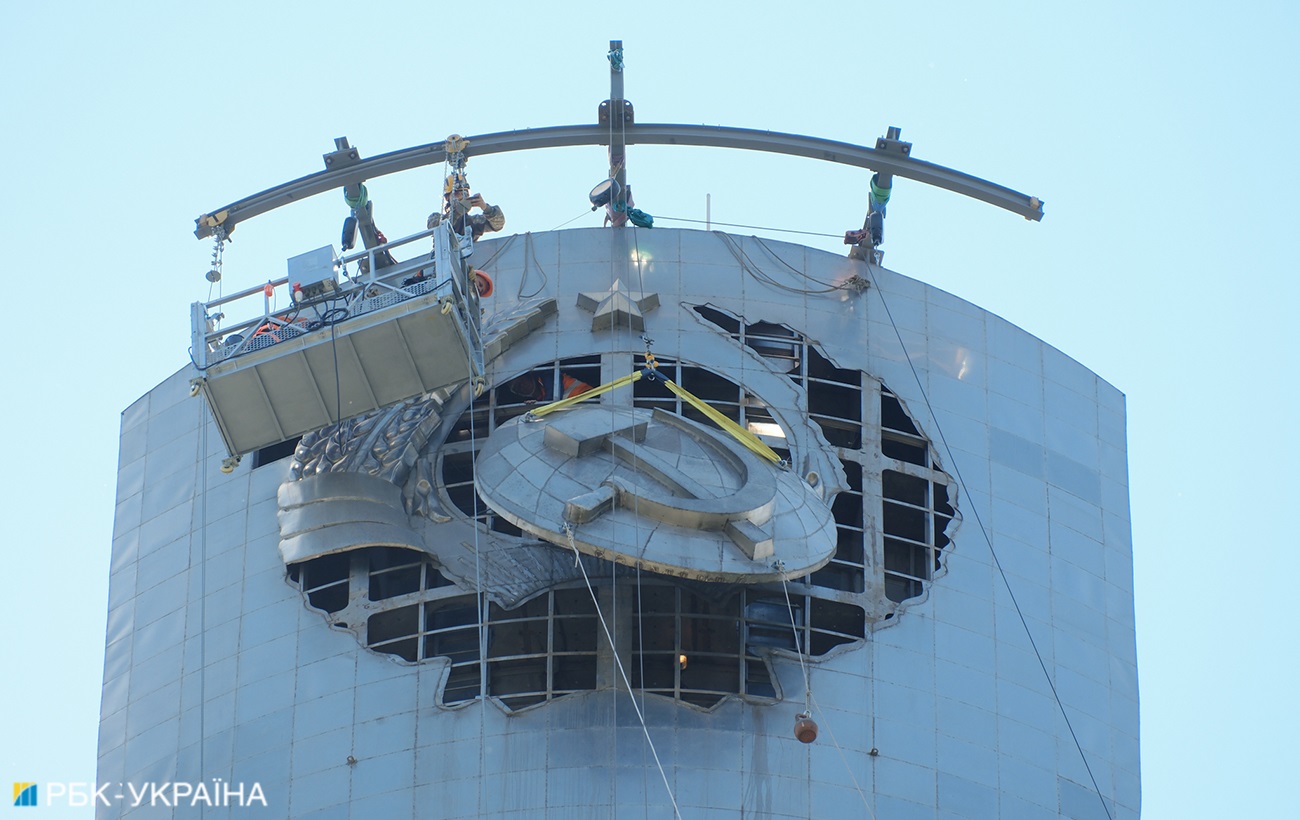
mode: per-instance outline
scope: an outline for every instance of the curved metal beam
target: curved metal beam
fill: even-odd
[[[637,124],[626,126],[627,144],[678,145],[731,148],[787,154],[870,169],[926,183],[980,200],[1036,221],[1043,218],[1043,203],[1039,199],[961,172],[910,157],[908,144],[888,150],[794,134],[717,126],[670,124]],[[236,224],[286,204],[337,188],[394,173],[443,162],[446,158],[443,141],[391,152],[312,174],[247,197],[196,219],[196,237],[209,237],[218,223],[230,231]],[[468,157],[543,148],[609,144],[608,128],[592,124],[501,132],[469,137],[470,144],[464,153]],[[341,155],[327,155],[327,162]]]

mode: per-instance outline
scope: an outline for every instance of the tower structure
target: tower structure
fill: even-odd
[[[613,226],[482,239],[444,217],[423,233],[389,243],[379,234],[358,254],[299,256],[282,284],[298,308],[220,327],[213,304],[195,306],[196,358],[124,412],[101,724],[100,781],[254,784],[277,814],[297,817],[396,816],[1133,817],[1139,813],[1138,715],[1123,395],[1074,360],[980,307],[882,267],[875,251],[892,176],[921,178],[1041,215],[1039,201],[914,159],[896,131],[856,154],[877,167],[868,219],[848,257],[752,236],[646,227],[627,194],[625,146],[666,136],[779,144],[783,135],[638,125],[620,93],[613,93],[590,140],[610,144],[611,178],[592,198],[610,209]],[[364,160],[343,140],[310,185],[343,187],[366,235],[363,180],[404,152]],[[582,141],[587,126],[447,141],[439,159],[472,156],[548,138]],[[199,233],[222,235],[285,192],[270,191],[200,218]],[[190,797],[177,807],[111,805],[101,816],[236,814]]]

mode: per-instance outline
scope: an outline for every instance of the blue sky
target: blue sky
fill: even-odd
[[[317,169],[339,135],[370,155],[465,134],[591,121],[608,91],[607,40],[621,37],[627,48],[626,92],[640,121],[718,124],[793,132],[865,144],[897,124],[917,156],[1042,197],[1048,216],[1039,225],[971,200],[903,180],[896,185],[884,244],[886,266],[953,292],[1012,321],[1083,362],[1128,395],[1145,817],[1300,816],[1291,767],[1300,718],[1295,702],[1298,551],[1291,545],[1300,404],[1291,320],[1299,294],[1291,201],[1300,184],[1297,155],[1300,6],[1284,2],[896,3],[575,4],[563,13],[542,4],[465,4],[452,13],[430,4],[233,3],[27,4],[7,10],[0,34],[0,148],[6,167],[0,213],[9,307],[0,328],[3,428],[9,432],[0,524],[8,581],[0,603],[8,662],[0,683],[0,780],[93,781],[119,411],[186,362],[189,302],[205,297],[210,244],[191,235],[197,214]],[[638,206],[660,217],[703,218],[708,194],[714,220],[836,234],[862,225],[866,171],[769,155],[642,147],[628,156]],[[509,233],[599,224],[584,204],[585,192],[604,175],[602,150],[591,147],[472,159],[470,181],[507,209]],[[230,290],[280,275],[286,257],[335,240],[345,207],[329,194],[241,225],[225,255]],[[439,171],[429,169],[372,183],[379,223],[391,237],[418,230],[436,201]],[[842,253],[833,238],[808,243]]]

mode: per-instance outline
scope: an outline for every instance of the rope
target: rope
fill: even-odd
[[[861,788],[845,755],[836,738],[829,721],[824,714],[819,704],[812,697],[810,692],[809,697],[818,716],[823,721],[818,725],[825,727],[845,767],[849,774],[854,786],[869,814],[874,819],[876,817],[864,793]]]
[[[1018,616],[1069,732],[1107,817],[1113,820],[1109,807],[1102,793],[1060,696],[1029,628],[1027,621],[976,507],[973,503],[971,511]],[[966,493],[968,498],[973,498],[960,472],[953,451],[948,442],[918,372],[876,279],[872,267],[868,264],[867,269],[873,288],[880,297],[881,301],[931,417],[934,421],[936,431],[946,451],[958,484]]]
[[[475,267],[480,268],[488,268],[502,254],[513,245],[514,241],[518,238],[518,234],[513,234],[504,241],[486,260],[481,263],[475,263]],[[525,234],[526,237],[531,236],[530,232],[529,234]]]
[[[576,216],[558,225],[551,229],[553,231],[562,228],[588,214],[592,212],[591,210],[584,210]]]
[[[635,566],[637,619],[636,619],[638,655],[638,666],[639,678],[642,683],[640,706],[644,709],[646,696],[645,683],[645,662],[644,609],[642,583],[642,560],[649,545],[648,539],[643,543],[640,530],[639,496],[634,496],[632,503],[634,543],[642,544]],[[635,266],[637,274],[638,291],[645,292],[644,269],[644,261],[639,248],[639,232],[634,224],[632,231],[635,253]],[[638,442],[632,439],[630,448],[632,456],[632,471],[639,473],[638,462]],[[647,334],[641,337],[646,349],[646,361],[652,364],[654,360],[650,348],[652,341]],[[633,317],[629,314],[627,328],[629,334],[634,332]],[[642,790],[644,794],[648,789],[647,778],[643,770]],[[647,800],[643,805],[643,816],[649,818],[649,805]],[[634,395],[630,403],[635,408],[636,403]]]
[[[673,807],[675,816],[680,820],[681,814],[676,800],[650,734],[642,711],[636,701],[635,697],[631,697],[632,686],[616,650],[612,652],[619,674],[627,689],[633,706]],[[601,625],[611,648],[617,647],[602,611],[595,592],[576,546],[573,526],[566,521],[564,529],[575,558],[575,563],[580,569],[585,583],[592,598]]]
[[[201,402],[199,417],[200,432],[198,445],[200,450],[197,465],[200,477],[199,512],[199,619],[200,623],[199,640],[200,665],[199,670],[199,719],[200,727],[199,750],[199,773],[206,772],[204,751],[207,739],[205,722],[206,706],[206,670],[207,666],[206,645],[206,600],[207,596],[206,573],[207,487],[208,432],[207,399],[205,394]],[[191,567],[194,558],[191,554]]]
[[[471,381],[466,384],[469,394],[468,410],[469,414],[471,475],[475,490],[472,500],[473,507],[471,515],[475,564],[475,574],[477,629],[480,674],[479,715],[480,731],[479,746],[479,813],[484,814],[483,809],[486,802],[486,722],[488,691],[487,682],[487,636],[484,614],[486,606],[483,592],[479,536],[480,527],[477,518],[480,501],[477,492],[477,433],[475,421],[475,398]],[[473,352],[466,346],[468,367],[473,372],[475,364]],[[497,252],[503,251],[511,242],[506,242]]]
[[[801,647],[800,634],[794,616],[793,608],[786,579],[783,575],[782,584],[795,642],[795,647],[803,674],[805,685],[805,714],[812,712],[815,706],[816,712],[821,719],[821,725],[825,726],[853,782],[854,786],[869,814],[873,819],[875,816],[849,764],[830,727],[830,722],[822,712],[820,705],[816,703],[811,691],[809,670],[805,662],[804,653]],[[779,569],[785,569],[779,560],[777,564]],[[874,714],[874,701],[872,706]]]
[[[486,785],[485,737],[486,731],[487,685],[487,636],[484,618],[485,602],[483,597],[479,539],[479,523],[477,519],[479,500],[476,490],[473,499],[473,531],[475,562],[476,603],[480,678],[480,712],[479,716],[480,728],[479,756],[480,808],[481,814],[484,805]],[[471,473],[475,488],[477,487],[477,452],[474,401],[472,388],[470,388],[469,414],[470,418],[470,435]],[[470,364],[472,369],[473,363],[472,358]]]
[[[761,226],[732,223],[719,222],[715,220],[702,220],[661,216],[655,218],[662,220],[700,224],[742,228],[753,230],[758,230],[842,239],[844,234],[834,234]]]
[[[782,258],[760,237],[754,236],[753,239],[773,258],[790,271],[803,278],[825,286],[825,292],[841,289],[839,286],[832,284],[828,285],[811,277],[801,269],[791,265]],[[805,295],[816,292],[804,290]]]
[[[776,259],[802,277],[820,286],[814,289],[792,287],[762,272],[730,235],[715,230],[714,234],[724,243],[745,272],[758,281],[778,289],[803,296],[830,293],[846,288],[832,283],[825,283],[808,276],[801,271],[790,266],[778,257]],[[752,237],[757,241],[761,242],[758,237]],[[764,245],[770,255],[771,250]]]
[[[341,380],[338,362],[335,323],[330,323],[330,333],[333,367],[336,383],[336,413],[334,421],[337,424],[342,422],[341,411]]]
[[[782,585],[792,629],[795,645],[795,650],[798,656],[805,684],[805,712],[811,708],[811,693],[809,672],[805,662],[800,635],[794,616],[793,608],[785,578],[782,574]],[[783,571],[784,567],[782,562],[777,561],[776,566]]]
[[[608,280],[611,292],[615,291],[615,284],[619,278],[620,260],[626,259],[619,247],[622,236],[619,232],[610,230],[607,234],[610,249],[608,271]],[[620,662],[620,649],[611,637],[610,632],[618,630],[617,618],[619,611],[616,569],[611,561],[611,568],[609,600],[614,621],[613,629],[606,632],[611,656],[615,658],[616,664]],[[621,707],[616,693],[611,700],[611,717],[608,734],[608,753],[611,759],[617,759],[619,739],[621,732],[619,707]],[[642,759],[640,769],[642,779],[643,809],[648,812],[650,786],[648,780],[644,748],[642,746]],[[608,337],[608,350],[602,361],[614,362],[618,344],[614,333]],[[609,786],[610,802],[612,806],[618,805],[618,778],[611,778]],[[615,106],[613,89],[611,84],[610,107],[610,133],[613,134]],[[589,589],[593,602],[603,626],[604,617],[594,591]],[[607,435],[612,435],[616,420],[611,413],[608,419]],[[581,564],[571,533],[570,546],[574,548],[575,566]],[[627,687],[635,708],[640,709],[645,703],[637,704],[629,683]],[[618,206],[617,194],[611,198],[611,206]],[[611,160],[614,142],[611,135],[609,146]],[[606,374],[603,365],[600,378],[604,379]],[[563,377],[561,373],[559,386],[563,390]],[[611,180],[618,172],[611,170],[610,175]],[[620,102],[618,113],[622,115],[622,106]],[[661,776],[667,784],[661,768]],[[605,404],[604,399],[599,399],[600,403]],[[621,164],[626,155],[619,159]],[[626,144],[624,139],[624,151],[626,151]],[[644,687],[644,676],[642,682]]]
[[[530,231],[525,236],[524,260],[523,269],[517,291],[517,298],[521,300],[532,298],[541,292],[549,283],[549,278],[537,258],[535,244]],[[523,294],[523,287],[528,275],[528,263],[530,259],[543,280],[531,293]]]

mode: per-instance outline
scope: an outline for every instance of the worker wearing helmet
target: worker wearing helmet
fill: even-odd
[[[504,213],[499,206],[489,205],[479,193],[471,195],[468,181],[462,171],[455,171],[446,178],[444,186],[442,211],[430,215],[427,226],[431,229],[445,219],[451,219],[453,230],[462,235],[467,229],[471,231],[474,239],[479,239],[483,233],[499,231],[504,227],[505,221]],[[483,212],[476,214],[468,213],[472,208],[479,208]]]

